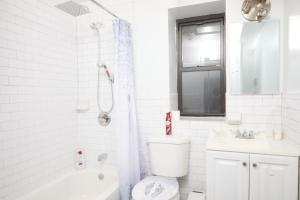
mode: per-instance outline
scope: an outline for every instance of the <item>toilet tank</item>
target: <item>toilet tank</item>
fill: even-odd
[[[150,165],[152,174],[161,176],[170,177],[176,177],[174,178],[186,176],[188,172],[189,158],[189,154],[190,142],[189,138],[185,137],[166,136],[164,137],[156,137],[148,139],[148,149],[150,161]]]

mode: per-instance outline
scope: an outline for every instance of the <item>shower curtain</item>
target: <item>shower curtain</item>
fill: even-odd
[[[126,21],[117,19],[113,21],[116,56],[116,62],[114,71],[115,75],[115,93],[116,105],[115,109],[117,150],[118,161],[117,162],[119,174],[120,190],[122,200],[127,200],[131,199],[131,191],[135,184],[140,180],[143,173],[140,149],[140,141],[137,123],[136,110],[136,104],[134,79],[133,56],[133,51],[131,31],[131,27]]]

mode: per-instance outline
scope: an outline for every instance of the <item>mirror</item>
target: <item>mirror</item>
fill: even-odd
[[[239,95],[248,94],[279,94],[280,86],[280,77],[279,73],[280,71],[279,26],[279,21],[274,20],[272,21],[266,21],[258,23],[249,22],[245,23],[239,23],[230,25],[230,36],[229,40],[230,50],[229,54],[230,58],[229,64],[230,72],[230,84],[231,94]]]

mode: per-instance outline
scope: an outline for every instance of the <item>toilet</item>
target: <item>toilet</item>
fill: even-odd
[[[189,156],[189,152],[190,140],[186,137],[165,136],[163,137],[149,138],[147,142],[148,146],[148,150],[150,161],[150,166],[152,175],[145,178],[135,185],[133,189],[132,194],[133,200],[179,200],[180,197],[179,192],[179,186],[177,178],[187,175],[188,171]]]

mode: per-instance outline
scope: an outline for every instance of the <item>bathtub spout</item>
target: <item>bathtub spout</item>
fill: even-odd
[[[103,180],[104,178],[104,174],[102,173],[101,172],[98,176],[99,181],[100,180]]]
[[[99,155],[98,154],[97,160],[98,162],[102,162],[106,160],[108,156],[108,154],[107,153],[103,153]]]

